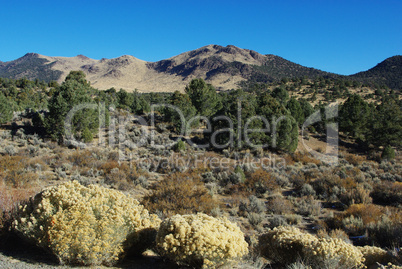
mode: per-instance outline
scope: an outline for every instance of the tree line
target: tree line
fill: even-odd
[[[61,143],[65,137],[64,121],[71,109],[78,104],[87,103],[95,106],[82,109],[76,113],[72,119],[72,132],[77,138],[86,142],[91,141],[101,124],[107,125],[109,118],[109,107],[126,110],[137,115],[149,113],[153,104],[168,104],[179,108],[186,121],[193,119],[191,126],[185,126],[177,111],[167,106],[157,107],[156,112],[160,114],[165,122],[169,123],[173,132],[179,133],[184,127],[199,127],[205,125],[205,120],[212,119],[210,128],[215,140],[224,147],[231,147],[230,140],[241,141],[236,146],[242,148],[249,147],[245,141],[249,141],[253,145],[269,145],[275,150],[294,152],[298,143],[299,129],[307,118],[315,111],[324,107],[323,103],[313,107],[307,99],[290,97],[286,87],[277,87],[272,90],[260,89],[250,91],[234,90],[218,93],[213,86],[200,79],[194,79],[186,87],[184,93],[177,91],[173,93],[140,93],[136,90],[130,93],[122,89],[118,91],[114,88],[104,91],[95,90],[86,79],[83,71],[72,71],[60,86],[56,82],[46,83],[39,81],[0,79],[0,123],[10,122],[13,111],[19,111],[29,108],[35,110],[46,110],[45,114],[36,113],[33,121],[36,126],[44,128],[48,137]],[[402,134],[402,103],[394,94],[383,95],[379,103],[369,103],[358,95],[351,95],[340,107],[338,121],[340,131],[363,146],[386,147],[400,147]],[[309,128],[314,131],[324,132],[323,123],[318,123]],[[280,118],[273,128],[267,128],[267,124],[261,118],[275,121]],[[100,109],[105,109],[105,122],[99,122]],[[246,134],[243,129],[246,125],[252,131]],[[287,83],[288,79],[282,79],[282,85]],[[307,83],[302,80],[296,83]],[[329,83],[322,80],[316,82]],[[228,118],[233,123],[229,125]],[[210,138],[206,133],[205,138]],[[99,104],[104,103],[103,108]],[[218,130],[229,130],[224,132]]]

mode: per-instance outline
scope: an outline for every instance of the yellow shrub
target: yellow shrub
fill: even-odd
[[[260,254],[277,264],[286,265],[293,263],[300,259],[305,261],[314,268],[358,268],[363,267],[362,261],[364,261],[363,254],[355,247],[340,239],[334,238],[327,239],[314,236],[304,232],[294,227],[281,226],[273,229],[262,235],[259,240],[259,246]]]
[[[75,181],[65,183],[48,189],[39,194],[29,203],[19,208],[18,215],[12,226],[26,238],[31,240],[40,246],[50,249],[59,259],[61,263],[83,264],[88,265],[92,264],[97,265],[102,264],[111,265],[124,255],[124,251],[140,244],[145,247],[149,246],[150,242],[138,242],[142,236],[148,236],[150,229],[156,231],[161,221],[154,215],[150,215],[137,200],[130,198],[117,191],[94,185],[86,187]]]
[[[208,267],[213,267],[225,264],[243,256],[248,253],[248,245],[244,239],[244,236],[239,227],[226,219],[218,219],[201,213],[189,215],[176,215],[163,221],[158,232],[156,241],[158,249],[161,255],[175,261],[179,264]]]
[[[387,265],[382,268],[387,269],[402,269],[402,266],[395,265],[390,263],[387,264]]]
[[[365,246],[363,247],[357,247],[362,253],[365,259],[365,264],[368,268],[369,267],[373,265],[376,265],[377,262],[381,264],[382,264],[386,263],[390,261],[390,257],[387,251],[375,246]]]
[[[351,244],[347,243],[341,239],[335,238],[321,238],[321,239],[309,242],[303,249],[303,255],[306,259],[310,261],[312,265],[316,268],[328,268],[328,266],[335,268],[363,268],[363,264],[364,260],[363,255],[360,250]]]
[[[259,250],[261,255],[270,260],[276,263],[284,265],[286,264],[290,264],[297,261],[301,257],[303,249],[305,245],[312,241],[316,241],[317,239],[315,236],[305,233],[294,227],[290,226],[280,226],[274,228],[266,233],[260,236],[259,241]]]

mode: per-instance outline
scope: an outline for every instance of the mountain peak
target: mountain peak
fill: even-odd
[[[36,53],[27,53],[22,57],[20,58],[38,58],[40,55]]]
[[[80,54],[76,56],[78,58],[82,60],[86,60],[90,59],[90,58],[84,55]]]
[[[257,52],[250,50],[246,49],[242,49],[233,45],[227,45],[226,47],[219,45],[212,44],[210,45],[204,46],[198,49],[186,52],[170,58],[168,59],[178,65],[189,60],[198,62],[206,59],[215,60],[219,58],[221,62],[239,62],[245,64],[261,65],[264,61],[265,56]]]

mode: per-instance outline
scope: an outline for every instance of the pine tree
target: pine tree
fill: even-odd
[[[381,156],[382,161],[383,160],[391,160],[395,158],[395,153],[394,149],[390,146],[389,145],[385,146]]]
[[[214,114],[218,110],[220,109],[222,105],[217,94],[215,89],[212,85],[208,84],[202,79],[193,79],[190,84],[186,86],[185,91],[188,95],[194,107],[196,108],[199,115],[202,116],[208,117]]]

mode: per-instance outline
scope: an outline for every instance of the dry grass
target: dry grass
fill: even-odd
[[[366,161],[367,160],[366,157],[344,152],[343,154],[346,161],[347,161],[351,164],[355,166],[359,165]]]
[[[374,185],[374,188],[371,194],[372,198],[373,196],[373,201],[380,204],[386,204],[400,207],[402,204],[402,182],[390,182],[384,181],[382,182]]]
[[[211,210],[219,206],[220,202],[214,199],[210,194],[200,179],[200,176],[195,173],[187,172],[185,173],[175,173],[168,176],[156,185],[154,191],[149,195],[145,196],[142,202],[147,209],[152,213],[161,212],[166,216],[171,216],[175,214],[189,214],[201,212],[209,214]]]
[[[294,152],[293,158],[294,162],[301,162],[303,164],[310,164],[312,163],[317,165],[321,162],[319,160],[315,159],[308,153],[296,152],[295,154]]]
[[[344,217],[352,216],[359,217],[362,219],[364,224],[368,224],[374,222],[376,222],[380,220],[384,213],[384,208],[376,205],[370,204],[371,205],[358,204],[354,204],[349,207],[344,213]]]
[[[40,191],[40,187],[26,188],[15,188],[7,186],[4,184],[0,184],[0,211],[5,212],[6,212],[11,210],[20,203],[27,200],[34,195]]]
[[[248,173],[246,176],[246,180],[245,182],[241,184],[240,188],[244,190],[246,194],[255,194],[260,195],[264,194],[268,192],[269,193],[280,189],[280,187],[277,182],[275,177],[269,172],[262,169],[260,169],[252,173]]]
[[[36,184],[39,177],[38,174],[27,169],[30,164],[29,159],[25,157],[19,156],[12,156],[6,155],[1,157],[0,158],[0,178],[4,181],[6,185],[15,188],[22,188],[31,187]]]
[[[292,213],[293,209],[293,204],[288,200],[281,196],[276,196],[274,197],[268,201],[267,208],[267,212],[269,212],[275,214],[279,214],[281,215],[288,214]]]

